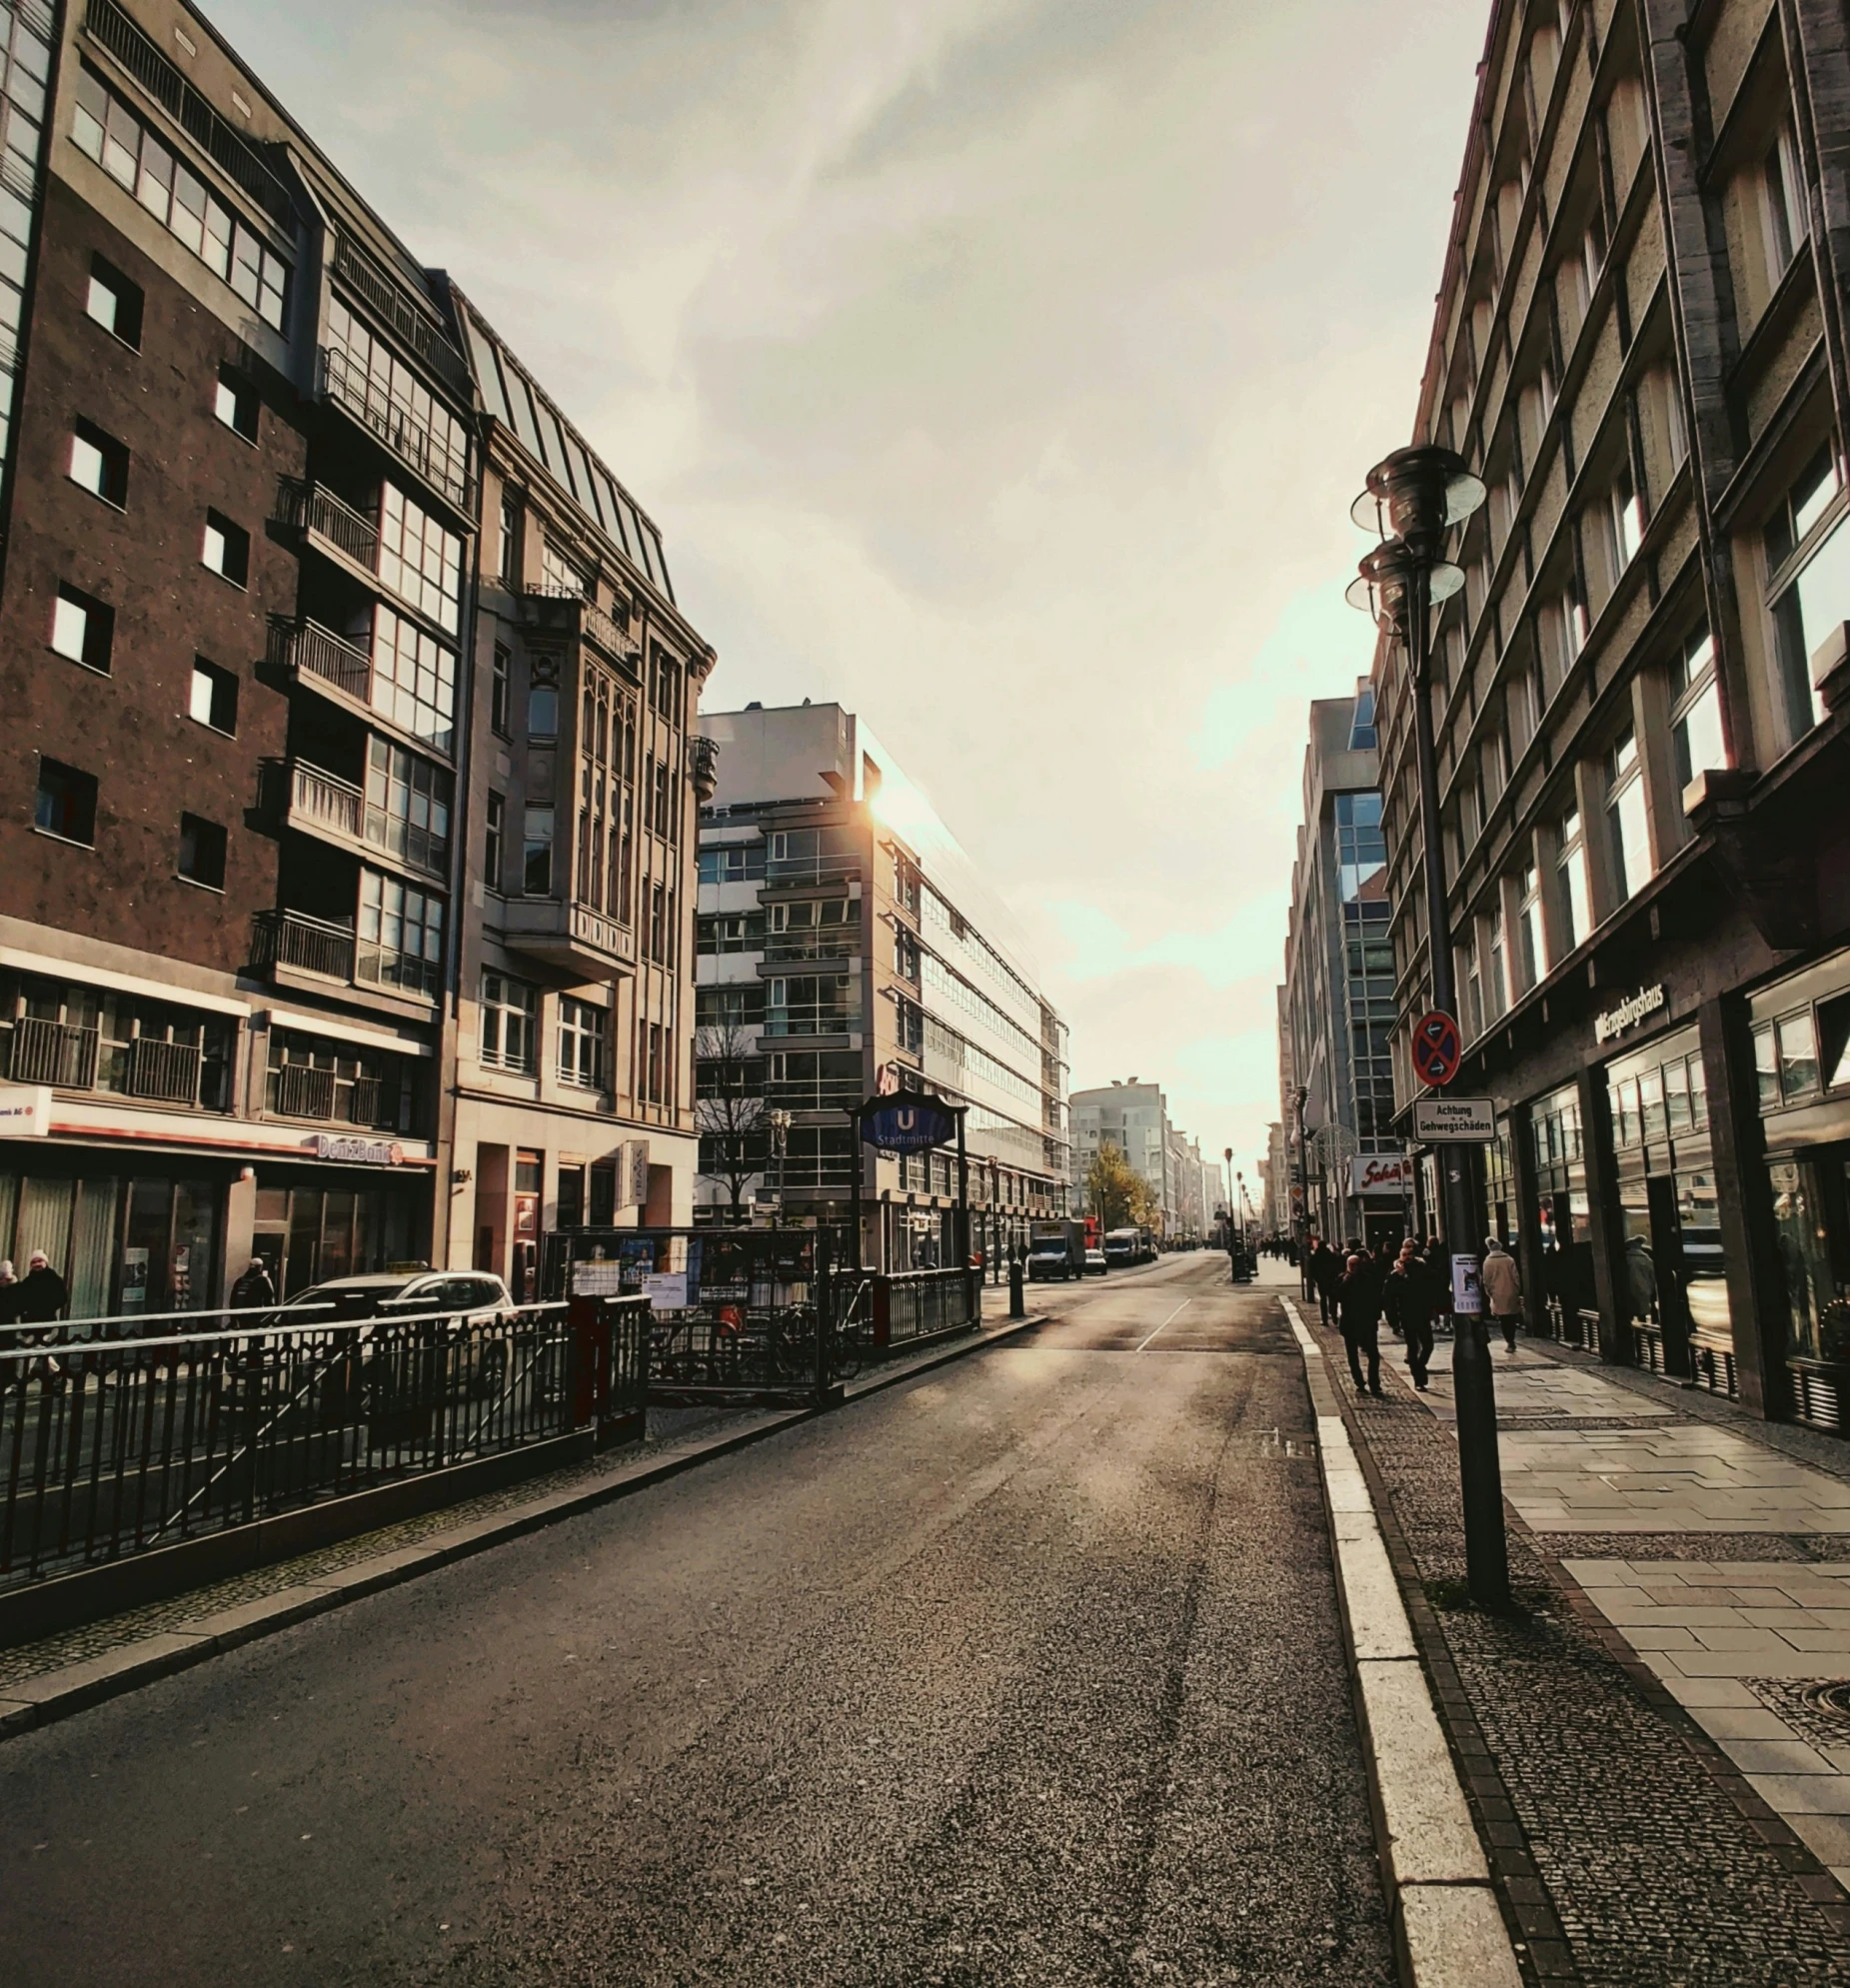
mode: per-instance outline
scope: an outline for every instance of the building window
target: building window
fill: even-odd
[[[1579,811],[1571,808],[1562,818],[1559,831],[1558,868],[1561,886],[1561,906],[1567,926],[1567,951],[1571,951],[1590,935],[1591,925],[1587,856]]]
[[[505,585],[511,590],[517,588],[519,577],[520,513],[517,505],[504,495],[499,512],[498,563],[497,570]]]
[[[1652,869],[1646,796],[1634,729],[1627,728],[1609,753],[1607,767],[1607,807],[1615,883],[1620,901],[1632,899],[1650,880]]]
[[[534,683],[529,689],[527,731],[531,738],[551,739],[557,737],[559,700],[557,688],[549,684]]]
[[[444,904],[441,898],[370,869],[362,868],[355,974],[359,982],[382,985],[433,998],[442,992]]]
[[[417,1113],[417,1086],[407,1059],[272,1025],[263,1105],[268,1114],[405,1132],[413,1130]]]
[[[505,646],[498,644],[494,646],[491,677],[491,723],[494,731],[504,737],[510,736],[510,681],[511,653]]]
[[[552,807],[530,808],[524,810],[523,877],[524,895],[541,897],[550,896],[553,889],[553,856],[555,813]]]
[[[767,938],[766,915],[761,911],[738,915],[698,918],[697,923],[697,955],[703,957],[759,953],[765,950]]]
[[[86,315],[130,348],[139,350],[141,344],[144,301],[142,290],[100,256],[93,256],[86,296]]]
[[[590,589],[585,573],[550,539],[543,541],[542,560],[542,584],[545,592],[556,597],[589,599]]]
[[[676,839],[671,768],[666,761],[652,761],[653,828],[657,834],[672,843]]]
[[[389,482],[382,489],[377,571],[381,582],[447,632],[455,635],[460,625],[461,540]]]
[[[1704,770],[1724,768],[1729,764],[1722,728],[1714,647],[1707,629],[1701,629],[1684,645],[1672,673],[1672,727],[1680,791],[1686,788]]]
[[[1835,446],[1822,449],[1785,497],[1764,530],[1765,552],[1769,573],[1767,593],[1789,738],[1796,741],[1823,718],[1822,706],[1812,685],[1811,652],[1850,617],[1850,531],[1845,530]]]
[[[217,419],[244,440],[255,443],[258,438],[261,401],[255,388],[230,370],[222,368],[215,385],[214,412]]]
[[[485,970],[482,977],[480,1061],[483,1065],[522,1074],[533,1074],[536,1064],[538,990],[500,973]]]
[[[455,502],[466,503],[470,492],[468,431],[461,419],[426,388],[415,371],[336,295],[330,301],[325,375],[328,391]]]
[[[655,654],[651,691],[651,700],[654,710],[672,723],[679,724],[680,712],[681,668],[678,661],[659,648]]]
[[[1357,688],[1352,717],[1352,725],[1349,746],[1349,751],[1374,751],[1377,745],[1373,686],[1365,684]]]
[[[224,889],[226,871],[227,837],[225,829],[190,814],[182,814],[177,873],[184,879],[218,892]]]
[[[77,146],[106,170],[170,232],[232,288],[271,327],[281,332],[286,321],[291,268],[243,219],[234,215],[143,123],[87,63],[78,72],[72,135]]]
[[[1517,966],[1523,991],[1536,986],[1547,973],[1548,961],[1544,933],[1539,866],[1529,863],[1519,874],[1516,942]]]
[[[698,860],[699,883],[710,885],[762,881],[765,875],[766,850],[762,840],[709,847],[701,851]]]
[[[375,609],[372,702],[383,716],[436,751],[449,755],[453,749],[456,658],[453,651],[411,622],[382,605]]]
[[[238,702],[238,680],[236,675],[196,656],[190,687],[189,715],[194,721],[227,735],[236,734]]]
[[[667,894],[665,886],[658,883],[651,887],[648,941],[648,956],[658,963],[665,963],[667,955]]]
[[[74,426],[68,472],[71,480],[119,510],[126,507],[130,456],[126,447],[87,421],[79,419]]]
[[[94,777],[56,761],[41,757],[34,816],[35,829],[62,840],[94,847],[98,783]]]
[[[110,671],[113,642],[113,609],[76,589],[61,583],[54,605],[51,645],[57,654],[104,674]]]
[[[1799,169],[1795,135],[1789,122],[1783,124],[1762,166],[1763,221],[1765,226],[1769,283],[1776,287],[1808,233],[1802,178]]]
[[[487,795],[486,812],[485,879],[489,889],[500,893],[502,887],[502,872],[505,853],[506,819],[506,797],[492,791]]]
[[[442,875],[448,863],[449,823],[453,794],[452,775],[395,743],[376,736],[370,740],[365,795],[364,840],[414,867]]]
[[[1351,792],[1335,796],[1339,895],[1344,903],[1354,902],[1364,883],[1380,871],[1386,863],[1386,844],[1382,829],[1382,801],[1376,792]]]
[[[602,1089],[604,1084],[604,1047],[607,1010],[570,996],[561,996],[558,1035],[558,1073],[562,1082],[591,1089]]]
[[[248,533],[216,511],[208,511],[201,560],[206,567],[240,588],[247,587],[249,576],[250,542]]]
[[[1623,469],[1609,491],[1609,508],[1615,556],[1615,578],[1625,572],[1640,549],[1645,529],[1643,509],[1629,469]]]

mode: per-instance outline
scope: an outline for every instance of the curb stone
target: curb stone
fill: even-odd
[[[1278,1297],[1298,1345],[1316,1417],[1319,1470],[1336,1569],[1339,1608],[1361,1730],[1380,1867],[1388,1894],[1397,1963],[1405,1988],[1521,1988],[1522,1974],[1423,1668],[1362,1472],[1318,1348],[1288,1295]]]
[[[308,1619],[653,1485],[830,1411],[815,1407],[765,1413],[749,1425],[652,1459],[632,1459],[603,1477],[443,1530],[409,1547],[392,1550],[340,1569],[39,1675],[10,1681],[0,1699],[0,1742],[50,1723]],[[1044,1315],[1030,1313],[850,1385],[836,1405],[848,1405],[1046,1322]]]

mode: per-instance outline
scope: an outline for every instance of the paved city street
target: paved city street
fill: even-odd
[[[222,1981],[1390,1982],[1393,1972],[1339,1635],[1303,1373],[1275,1296],[1228,1286],[1223,1256],[1206,1253],[1035,1294],[1050,1323],[650,1490],[206,1663],[0,1748],[0,1939],[12,1983]]]

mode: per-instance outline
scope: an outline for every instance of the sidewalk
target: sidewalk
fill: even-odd
[[[816,1410],[748,1409],[652,1409],[644,1441],[169,1598],[0,1651],[0,1739],[230,1647],[636,1489],[806,1419]],[[869,1368],[843,1389],[846,1404],[1041,1322],[1034,1316],[988,1323],[977,1333],[954,1335]]]
[[[1535,1980],[1652,1984],[1822,1982],[1850,1974],[1850,1711],[1837,1712],[1825,1685],[1850,1678],[1850,1452],[1813,1433],[1760,1423],[1728,1404],[1528,1338],[1495,1359],[1512,1580],[1524,1614],[1506,1622],[1466,1606],[1447,1341],[1440,1341],[1428,1396],[1410,1388],[1400,1343],[1382,1327],[1384,1401],[1356,1395],[1338,1335],[1317,1325],[1314,1303],[1299,1309],[1326,1355],[1498,1882],[1525,1937],[1525,1968]],[[1267,1264],[1262,1280],[1295,1291],[1292,1273]]]

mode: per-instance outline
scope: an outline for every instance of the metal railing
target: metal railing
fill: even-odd
[[[424,479],[460,507],[466,507],[471,494],[466,460],[460,467],[449,448],[436,439],[385,387],[338,348],[323,347],[319,356],[324,395],[339,404]]]
[[[775,885],[808,885],[857,879],[861,873],[860,858],[831,855],[766,860],[765,882]]]
[[[862,942],[858,932],[850,932],[825,938],[793,939],[787,936],[770,936],[763,949],[763,957],[767,964],[795,962],[844,960],[860,955]]]
[[[319,535],[370,572],[378,571],[379,537],[377,522],[322,486],[293,479],[282,479],[279,486],[278,521],[286,526]]]
[[[306,619],[294,624],[274,620],[271,625],[270,657],[279,666],[326,681],[362,704],[371,704],[373,669],[370,655],[314,621]]]
[[[649,1304],[644,1298],[598,1298],[515,1308],[364,1319],[329,1317],[331,1306],[144,1319],[92,1321],[110,1336],[79,1337],[90,1325],[51,1326],[4,1336],[47,1341],[0,1348],[0,1591],[586,1429],[602,1435],[630,1428],[647,1403]],[[119,1332],[153,1325],[160,1336],[125,1338]]]
[[[63,1088],[92,1088],[96,1079],[100,1033],[96,1028],[27,1016],[13,1022],[8,1077],[15,1083],[45,1084]]]
[[[372,1127],[380,1123],[383,1087],[379,1078],[362,1076],[345,1079],[335,1070],[304,1063],[284,1063],[272,1072],[276,1080],[270,1109],[278,1115],[331,1123],[337,1122]]]
[[[859,1029],[862,1025],[859,1011],[821,1005],[804,1004],[781,1007],[767,1007],[761,1030],[766,1036],[803,1036],[840,1034]]]
[[[580,591],[557,583],[544,582],[523,591],[529,599],[575,603],[580,610],[582,632],[615,661],[633,664],[640,653],[640,648],[606,611]]]
[[[298,761],[291,765],[291,816],[299,816],[357,842],[362,840],[364,796],[361,788],[310,764]]]
[[[355,930],[288,911],[267,911],[256,914],[254,964],[261,969],[279,966],[352,983],[355,961]]]
[[[981,1272],[973,1269],[954,1269],[907,1272],[875,1279],[876,1343],[892,1345],[952,1330],[971,1328],[981,1323]]]
[[[376,258],[343,229],[335,229],[334,269],[441,378],[468,400],[474,392],[466,360],[433,321],[407,298],[398,282],[380,265]]]
[[[202,1056],[198,1045],[167,1041],[154,1036],[140,1035],[130,1041],[128,1063],[128,1093],[134,1096],[173,1103],[192,1104],[198,1100]]]

